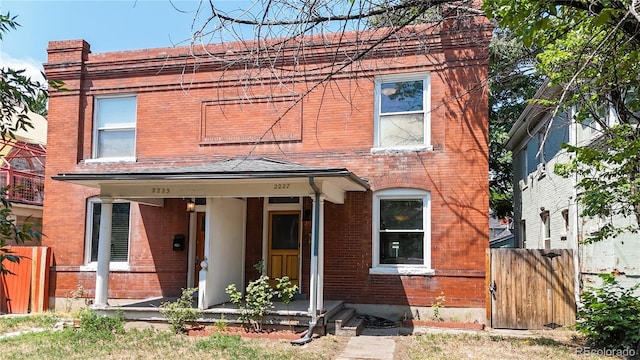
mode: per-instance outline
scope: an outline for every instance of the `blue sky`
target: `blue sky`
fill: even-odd
[[[47,58],[46,48],[49,41],[58,40],[83,39],[90,43],[92,53],[125,50],[188,45],[193,26],[201,25],[202,15],[199,19],[196,14],[200,1],[196,0],[120,0],[99,1],[87,0],[64,1],[0,0],[0,13],[5,14],[18,15],[17,21],[22,26],[5,34],[0,47],[0,66],[9,66],[13,68],[27,68],[31,77],[36,77]],[[252,1],[215,0],[213,4],[231,10],[248,6]],[[208,1],[203,4],[206,9]]]

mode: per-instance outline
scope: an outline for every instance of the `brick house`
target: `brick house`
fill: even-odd
[[[240,287],[258,276],[253,265],[263,259],[267,275],[273,278],[286,275],[299,285],[301,295],[320,311],[328,298],[368,310],[384,310],[394,316],[426,310],[443,293],[449,307],[485,313],[485,250],[488,246],[488,111],[486,86],[490,27],[484,17],[476,17],[469,27],[423,26],[404,29],[380,44],[375,50],[357,57],[363,46],[373,43],[389,30],[306,37],[306,56],[297,63],[289,62],[297,48],[285,47],[274,58],[282,72],[278,78],[263,69],[249,74],[246,43],[213,44],[204,49],[181,47],[93,54],[85,40],[50,41],[45,69],[48,78],[64,81],[69,92],[52,92],[49,111],[49,135],[43,245],[53,248],[54,262],[51,272],[51,305],[64,299],[80,284],[99,308],[136,299],[177,296],[182,288],[199,286],[198,303],[203,310],[229,300],[223,289],[232,282]],[[351,56],[361,59],[316,87],[340,63]]]

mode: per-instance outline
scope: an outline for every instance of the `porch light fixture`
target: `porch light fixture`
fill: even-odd
[[[189,212],[195,212],[195,205],[196,207],[195,201],[191,200],[193,199],[188,199],[186,205],[186,211]]]

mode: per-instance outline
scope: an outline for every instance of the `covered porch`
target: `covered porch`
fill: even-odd
[[[342,308],[341,302],[325,301],[323,293],[324,235],[324,200],[343,205],[346,191],[367,191],[369,183],[343,168],[313,167],[262,158],[239,158],[192,166],[148,169],[134,163],[128,170],[58,174],[54,179],[99,189],[102,210],[100,214],[95,291],[93,309],[105,311],[121,308],[132,318],[138,317],[154,320],[159,314],[159,305],[148,299],[143,303],[113,306],[109,298],[109,284],[112,230],[112,205],[114,201],[125,200],[149,206],[163,207],[166,199],[183,199],[190,205],[189,232],[184,245],[188,253],[187,275],[184,288],[197,286],[199,290],[195,305],[203,311],[203,322],[222,318],[232,319],[239,311],[228,303],[229,298],[225,291],[226,285],[235,284],[238,289],[243,289],[247,281],[245,274],[247,250],[247,229],[250,224],[247,218],[247,199],[265,199],[264,207],[261,252],[267,274],[277,277],[290,275],[278,270],[288,263],[301,286],[303,277],[308,285],[299,299],[290,304],[289,309],[280,308],[285,304],[274,302],[277,306],[269,315],[275,317],[295,317],[300,326],[321,322],[325,326],[328,317]],[[279,214],[290,224],[295,224],[295,237],[299,241],[274,256],[270,251],[276,226],[271,217]],[[311,224],[308,243],[302,243],[302,227],[299,222],[304,218]],[[307,248],[308,271],[302,272],[302,245]],[[271,203],[268,199],[296,199],[300,199],[299,205],[275,202]],[[311,200],[310,214],[304,214],[301,203],[306,198]],[[197,232],[202,229],[202,250],[199,249]],[[286,255],[296,247],[299,254],[297,258]],[[289,220],[284,217],[290,214],[296,215]],[[194,199],[202,200],[197,205]]]
[[[273,308],[268,310],[263,322],[264,328],[277,329],[289,329],[300,332],[308,328],[312,321],[312,317],[309,311],[310,301],[306,299],[294,299],[288,304],[278,301],[273,302]],[[160,312],[162,302],[175,301],[176,297],[160,297],[146,300],[119,304],[95,309],[98,313],[108,315],[119,311],[127,321],[141,321],[154,323],[166,322],[166,317]],[[201,311],[200,315],[196,322],[201,325],[210,325],[221,322],[230,326],[242,326],[241,311],[233,303],[225,302]],[[336,319],[340,319],[344,312],[349,312],[354,309],[345,308],[344,302],[339,300],[325,300],[323,309],[318,311],[315,327],[315,332],[322,335],[328,332],[333,332]],[[197,307],[197,299],[194,299],[193,308]]]

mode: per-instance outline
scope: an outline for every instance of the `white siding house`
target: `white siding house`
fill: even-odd
[[[618,280],[627,287],[640,282],[640,242],[637,234],[626,234],[594,244],[584,244],[580,242],[602,226],[602,220],[580,217],[581,209],[576,202],[578,195],[575,178],[564,178],[555,174],[553,170],[556,163],[568,162],[570,154],[560,147],[562,143],[588,145],[600,135],[599,129],[588,124],[582,124],[574,122],[572,110],[554,113],[554,109],[533,104],[529,104],[510,131],[506,147],[513,152],[514,182],[514,229],[517,247],[533,249],[573,249],[576,262],[576,289],[597,285],[599,281],[598,274],[615,272],[623,274]],[[536,95],[536,98],[552,98],[557,92],[544,84]],[[613,219],[623,222],[627,219]]]

